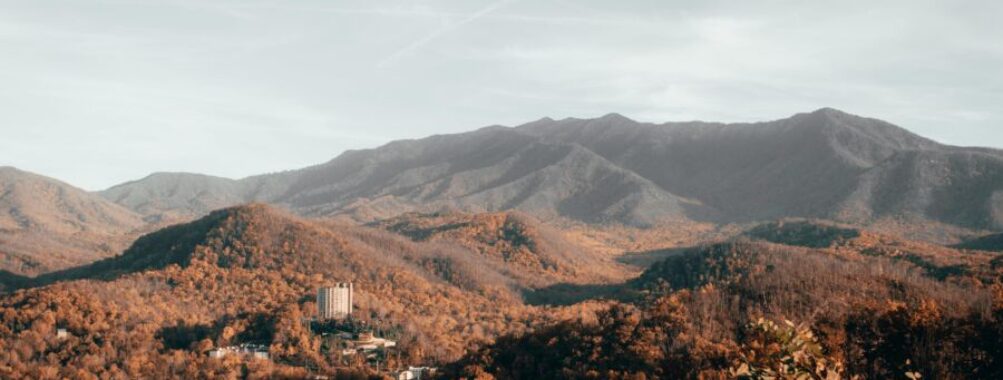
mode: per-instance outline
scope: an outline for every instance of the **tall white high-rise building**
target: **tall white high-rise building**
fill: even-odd
[[[342,319],[348,316],[352,313],[353,303],[353,284],[349,282],[347,283],[338,283],[332,287],[324,287],[319,289],[317,297],[318,313],[318,318],[323,320],[326,319]]]

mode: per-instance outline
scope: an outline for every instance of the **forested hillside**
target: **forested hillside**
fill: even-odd
[[[766,378],[771,371],[786,378],[845,378],[858,375],[867,378],[906,378],[907,373],[938,379],[967,378],[993,379],[1003,375],[1003,356],[997,348],[1003,343],[1003,288],[999,284],[1001,271],[995,270],[990,286],[963,274],[943,281],[935,272],[896,257],[878,256],[847,250],[822,250],[746,241],[703,247],[665,259],[625,286],[643,295],[631,303],[615,303],[592,318],[561,322],[529,333],[504,336],[447,367],[446,378],[467,377],[510,379],[535,378]]]
[[[519,293],[524,286],[519,278],[506,276],[503,264],[487,263],[487,258],[460,245],[441,242],[414,242],[402,236],[370,228],[334,225],[300,219],[260,204],[218,211],[193,223],[173,227],[145,236],[121,256],[35,279],[24,289],[0,298],[0,346],[7,353],[0,358],[0,376],[7,378],[79,377],[88,374],[117,377],[212,377],[236,374],[304,376],[307,367],[332,373],[347,370],[339,355],[321,350],[318,337],[310,334],[300,320],[315,314],[314,293],[319,286],[348,280],[355,284],[356,318],[399,330],[401,358],[409,363],[444,362],[461,355],[469,344],[507,333],[519,332],[574,311],[551,311],[522,304]],[[272,354],[272,364],[248,368],[236,363],[207,360],[206,351],[212,347],[250,342],[266,342]],[[65,328],[73,336],[63,341],[55,337],[55,328]]]
[[[386,358],[383,369],[421,363],[441,366],[445,377],[499,378],[729,378],[737,374],[775,372],[787,357],[803,350],[801,370],[876,378],[902,377],[907,372],[930,378],[996,378],[1003,367],[997,346],[1003,342],[1003,271],[998,253],[950,248],[831,223],[801,220],[762,224],[723,242],[650,252],[657,261],[637,276],[636,268],[594,248],[603,235],[561,231],[519,213],[464,214],[460,213],[409,214],[360,226],[334,220],[309,220],[260,204],[219,210],[201,219],[143,236],[120,256],[34,278],[9,275],[2,278],[9,293],[0,298],[0,375],[6,378],[174,377],[302,377],[314,372],[350,376],[376,376],[375,368],[364,361],[342,359],[303,321],[316,314],[314,291],[325,284],[347,281],[355,283],[355,320],[394,334],[400,355]],[[208,349],[245,343],[266,344],[270,361],[209,360]],[[639,234],[631,244],[649,244],[647,235]],[[799,337],[797,346],[775,341]],[[55,329],[65,329],[70,336],[57,338]]]

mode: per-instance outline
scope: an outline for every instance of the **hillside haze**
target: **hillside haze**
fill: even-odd
[[[277,204],[304,215],[325,216],[347,213],[367,221],[389,217],[404,211],[430,211],[452,209],[475,212],[517,209],[545,218],[562,217],[590,223],[621,223],[643,227],[669,220],[691,220],[727,223],[794,217],[823,218],[862,224],[891,220],[908,223],[936,222],[971,229],[997,229],[1003,226],[1003,154],[999,150],[945,146],[886,122],[826,108],[770,122],[729,124],[699,122],[641,123],[613,113],[597,119],[543,119],[516,127],[487,127],[472,132],[393,142],[378,148],[346,152],[329,162],[304,169],[237,180],[189,174],[158,174],[106,190],[99,194],[147,216],[168,215],[199,216],[214,208],[255,201]]]
[[[141,216],[126,208],[93,194],[53,179],[7,167],[0,167],[0,269],[23,274],[36,274],[83,264],[120,252],[137,234],[133,233],[144,225]]]

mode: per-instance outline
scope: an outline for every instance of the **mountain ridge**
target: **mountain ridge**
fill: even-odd
[[[169,186],[149,178],[116,186],[98,193],[148,216],[175,213],[198,217],[214,206],[224,207],[247,202],[263,202],[279,205],[304,215],[323,216],[347,213],[360,200],[390,199],[405,212],[454,208],[474,212],[518,209],[545,218],[561,217],[588,223],[618,223],[645,227],[667,220],[685,219],[723,223],[758,221],[789,217],[823,218],[866,224],[885,218],[940,222],[974,230],[1003,229],[1003,154],[995,149],[946,146],[879,119],[861,117],[827,107],[777,120],[752,123],[672,122],[658,124],[641,122],[613,113],[594,119],[544,118],[515,127],[491,126],[469,132],[390,142],[377,148],[346,151],[327,162],[297,170],[232,180],[215,177],[200,182],[181,175]],[[137,201],[123,201],[123,193],[146,194]],[[962,204],[957,210],[938,208],[938,204]],[[186,191],[164,194],[163,189],[178,186]],[[889,194],[909,194],[904,199],[889,199]],[[958,185],[961,179],[981,186]],[[394,215],[382,214],[369,217],[384,218]]]

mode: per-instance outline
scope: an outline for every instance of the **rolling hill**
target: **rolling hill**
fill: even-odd
[[[581,245],[572,236],[518,212],[405,214],[361,226],[334,220],[307,219],[268,205],[253,204],[214,211],[202,218],[142,236],[121,255],[28,279],[0,272],[0,279],[12,292],[0,295],[0,345],[13,354],[0,356],[0,376],[15,378],[71,377],[85,373],[114,377],[194,378],[240,376],[303,378],[312,373],[370,372],[364,362],[345,363],[305,323],[316,311],[313,293],[318,286],[343,281],[355,282],[355,315],[359,322],[395,334],[404,363],[444,364],[447,376],[473,376],[486,370],[498,378],[618,376],[723,376],[749,343],[745,324],[759,317],[788,318],[813,325],[833,360],[846,360],[850,372],[883,378],[912,368],[931,378],[964,370],[991,379],[1003,361],[995,351],[1003,309],[1000,305],[998,253],[961,251],[827,223],[803,221],[764,224],[731,241],[679,250],[662,258],[638,277],[611,257]],[[210,348],[252,342],[268,345],[272,360],[245,364],[208,358]],[[577,304],[532,302],[528,294],[559,296],[547,289],[585,289]],[[915,356],[925,358],[913,368],[900,364]],[[55,329],[66,329],[71,337],[56,339]],[[593,292],[598,286],[619,291]]]
[[[611,262],[610,257],[571,241],[563,232],[543,224],[531,216],[515,212],[480,214],[447,213],[425,214],[410,213],[371,224],[372,226],[402,235],[419,242],[440,242],[462,246],[483,257],[488,264],[499,268],[506,276],[519,279],[519,283],[536,288],[557,283],[605,283],[625,278],[632,274],[626,267]]]
[[[145,225],[141,216],[124,207],[93,194],[56,180],[9,167],[1,167],[0,172],[0,269],[19,274],[32,275],[83,264],[121,252]]]
[[[775,364],[783,378],[896,378],[909,371],[926,378],[996,378],[1003,374],[1003,358],[997,349],[1003,336],[1003,310],[998,285],[984,285],[964,270],[947,279],[901,251],[926,248],[925,243],[878,241],[866,230],[851,234],[839,227],[807,223],[759,226],[753,233],[779,241],[799,230],[823,239],[796,239],[789,245],[742,239],[686,249],[657,263],[615,293],[621,300],[587,318],[564,321],[526,333],[502,336],[445,367],[445,378],[474,378],[488,374],[497,379],[550,378],[756,378],[735,376],[742,362],[754,372]],[[970,261],[975,273],[995,270],[993,278],[1001,274],[985,254],[977,258],[945,247],[932,248],[932,255]],[[815,376],[793,372],[797,365]],[[811,348],[795,349],[807,342]]]
[[[220,367],[204,355],[211,346],[243,343],[252,338],[271,346],[274,365],[285,368],[310,366],[331,371],[343,367],[339,356],[320,348],[320,335],[309,335],[300,320],[315,314],[315,288],[336,282],[350,281],[355,284],[355,319],[398,332],[403,357],[413,363],[432,360],[443,361],[458,357],[469,344],[508,332],[518,332],[560,316],[552,310],[523,304],[519,291],[530,287],[550,285],[562,280],[597,281],[589,267],[575,267],[574,273],[532,278],[512,275],[523,267],[472,250],[485,243],[459,236],[438,240],[417,241],[383,229],[304,219],[262,204],[217,210],[198,220],[165,228],[140,238],[121,255],[78,267],[10,283],[24,289],[0,296],[0,345],[19,352],[0,358],[0,377],[13,377],[12,372],[45,378],[45,361],[31,359],[39,355],[63,361],[54,371],[68,378],[78,371],[136,378],[211,377]],[[575,246],[549,246],[552,238],[534,228],[531,221],[511,221],[520,225],[519,240],[535,247],[522,253],[552,258],[558,267],[571,266],[560,258],[580,256]],[[48,338],[56,327],[69,329],[73,340],[62,342]],[[494,220],[494,216],[456,216],[470,220]],[[295,372],[294,378],[305,378],[305,372]]]

